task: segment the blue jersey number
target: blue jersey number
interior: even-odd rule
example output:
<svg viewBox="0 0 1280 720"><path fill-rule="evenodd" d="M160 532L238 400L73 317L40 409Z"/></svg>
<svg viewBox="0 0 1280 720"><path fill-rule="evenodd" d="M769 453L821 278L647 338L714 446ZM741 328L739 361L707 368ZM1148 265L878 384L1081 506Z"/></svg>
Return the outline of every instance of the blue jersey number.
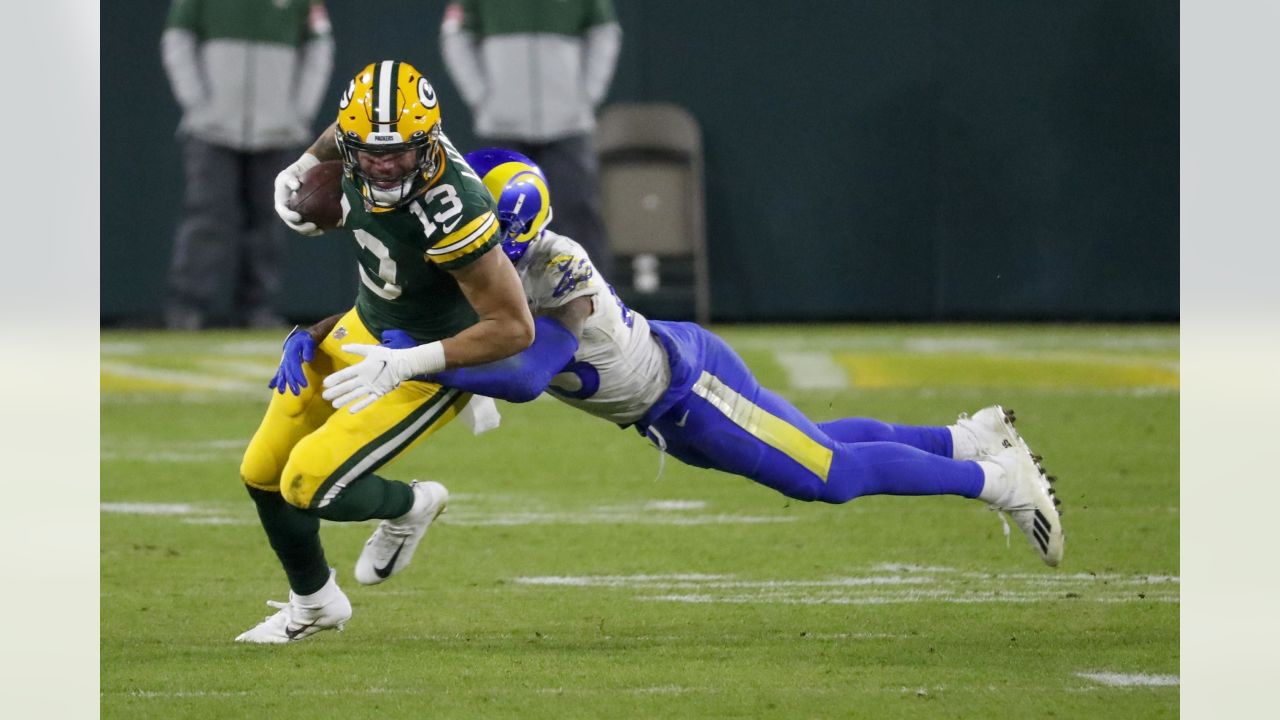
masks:
<svg viewBox="0 0 1280 720"><path fill-rule="evenodd" d="M599 373L595 367L584 361L575 361L570 363L560 370L560 374L568 373L576 376L579 382L579 387L572 390L549 385L548 390L559 396L576 399L585 399L590 397L598 391L600 383Z"/></svg>

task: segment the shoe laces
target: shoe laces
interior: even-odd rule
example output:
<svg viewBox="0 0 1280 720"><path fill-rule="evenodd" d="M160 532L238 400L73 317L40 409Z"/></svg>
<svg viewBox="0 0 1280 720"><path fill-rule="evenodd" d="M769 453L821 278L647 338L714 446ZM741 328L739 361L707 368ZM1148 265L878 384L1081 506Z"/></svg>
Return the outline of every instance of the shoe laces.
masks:
<svg viewBox="0 0 1280 720"><path fill-rule="evenodd" d="M278 617L282 619L285 626L292 620L291 603L271 600L267 600L266 604L271 607L277 609L277 612L265 617L263 623L268 623L273 621Z"/></svg>

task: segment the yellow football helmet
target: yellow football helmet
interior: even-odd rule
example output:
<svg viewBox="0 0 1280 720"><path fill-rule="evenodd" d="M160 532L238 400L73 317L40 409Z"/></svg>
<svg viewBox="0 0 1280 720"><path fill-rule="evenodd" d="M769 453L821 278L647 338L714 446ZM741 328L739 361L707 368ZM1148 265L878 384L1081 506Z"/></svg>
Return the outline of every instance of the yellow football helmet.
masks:
<svg viewBox="0 0 1280 720"><path fill-rule="evenodd" d="M339 103L336 139L346 170L370 208L384 210L400 207L424 190L439 168L440 156L441 115L435 90L416 68L405 62L388 60L369 64L353 78Z"/></svg>

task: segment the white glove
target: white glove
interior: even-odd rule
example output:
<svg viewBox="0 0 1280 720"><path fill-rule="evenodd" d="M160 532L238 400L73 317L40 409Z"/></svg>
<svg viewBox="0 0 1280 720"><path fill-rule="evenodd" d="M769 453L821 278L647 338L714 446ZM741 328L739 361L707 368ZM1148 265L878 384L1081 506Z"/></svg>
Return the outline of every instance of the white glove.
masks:
<svg viewBox="0 0 1280 720"><path fill-rule="evenodd" d="M303 222L301 214L289 208L287 204L293 192L300 188L302 175L320 163L319 159L312 154L304 152L299 159L280 172L276 177L274 183L274 208L285 224L298 233L308 236L317 236L324 232L311 222Z"/></svg>
<svg viewBox="0 0 1280 720"><path fill-rule="evenodd" d="M393 349L378 345L352 344L342 346L344 352L363 356L364 360L325 377L322 397L331 403L335 409L350 405L349 412L355 414L393 390L402 382L416 376L435 373L445 369L444 349L439 341L406 349Z"/></svg>

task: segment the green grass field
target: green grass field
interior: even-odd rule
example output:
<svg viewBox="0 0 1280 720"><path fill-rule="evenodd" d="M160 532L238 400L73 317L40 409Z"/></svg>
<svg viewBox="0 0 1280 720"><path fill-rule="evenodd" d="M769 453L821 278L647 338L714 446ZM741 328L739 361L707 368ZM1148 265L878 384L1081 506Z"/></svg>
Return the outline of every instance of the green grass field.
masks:
<svg viewBox="0 0 1280 720"><path fill-rule="evenodd" d="M638 436L545 398L525 405L502 404L503 427L476 438L456 422L387 469L386 477L437 479L451 488L452 502L408 571L382 586L361 587L350 576L352 565L374 523L324 525L325 548L356 611L347 628L286 646L243 646L231 639L272 612L263 601L286 599L287 587L237 476L239 458L264 409L280 342L277 335L223 332L189 335L102 333L101 707L104 718L660 717L974 717L1143 718L1177 716L1179 659L1179 360L1177 327L802 326L721 329L762 380L818 420L857 415L913 424L944 424L995 401L1017 409L1020 430L1059 480L1067 539L1063 567L1046 569L1015 527L1007 548L997 516L962 498L862 498L841 507L798 503L737 477L688 468L669 458L659 479L659 454Z"/></svg>

